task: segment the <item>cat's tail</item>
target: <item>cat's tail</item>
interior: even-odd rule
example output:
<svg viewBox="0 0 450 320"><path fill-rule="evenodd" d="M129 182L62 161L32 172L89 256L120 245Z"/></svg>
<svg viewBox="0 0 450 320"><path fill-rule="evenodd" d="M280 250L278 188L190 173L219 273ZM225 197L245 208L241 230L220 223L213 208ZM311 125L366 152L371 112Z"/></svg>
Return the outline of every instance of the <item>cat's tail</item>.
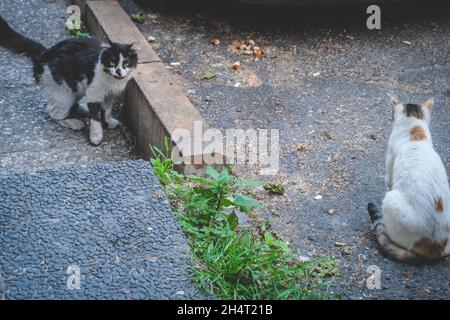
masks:
<svg viewBox="0 0 450 320"><path fill-rule="evenodd" d="M388 235L385 224L383 222L383 217L382 213L375 204L369 202L368 206L368 210L372 223L372 229L376 239L378 246L380 252L386 256L394 260L405 263L413 265L421 265L435 263L438 261L428 259L404 248L393 242Z"/></svg>
<svg viewBox="0 0 450 320"><path fill-rule="evenodd" d="M0 15L0 46L13 52L18 54L22 54L26 56L32 60L35 65L41 55L46 49L43 45L33 40L29 39L25 37L13 30L5 20Z"/></svg>

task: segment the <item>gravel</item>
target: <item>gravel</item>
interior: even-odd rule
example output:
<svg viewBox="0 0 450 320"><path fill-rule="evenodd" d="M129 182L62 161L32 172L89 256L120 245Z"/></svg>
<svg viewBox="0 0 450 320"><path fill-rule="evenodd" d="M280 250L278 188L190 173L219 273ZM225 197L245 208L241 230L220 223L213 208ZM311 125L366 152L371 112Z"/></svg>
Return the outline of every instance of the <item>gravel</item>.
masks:
<svg viewBox="0 0 450 320"><path fill-rule="evenodd" d="M190 299L196 297L189 270L190 249L159 183L150 168L148 163L139 159L92 165L86 168L76 167L55 169L26 174L15 174L0 177L0 278L0 298L13 299ZM71 273L67 273L69 267L80 269L80 289L74 289L67 286Z"/></svg>

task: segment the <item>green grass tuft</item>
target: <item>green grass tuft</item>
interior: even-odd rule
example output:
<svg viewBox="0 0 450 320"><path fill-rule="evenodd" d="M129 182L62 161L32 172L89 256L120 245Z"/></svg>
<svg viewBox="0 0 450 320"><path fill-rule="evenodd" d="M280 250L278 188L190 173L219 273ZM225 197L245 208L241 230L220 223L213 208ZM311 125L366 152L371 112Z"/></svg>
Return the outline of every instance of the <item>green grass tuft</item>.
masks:
<svg viewBox="0 0 450 320"><path fill-rule="evenodd" d="M262 204L248 195L248 190L258 185L260 181L237 179L228 168L218 171L211 167L207 168L205 177L183 175L175 171L171 159L167 156L170 146L166 138L166 154L154 147L150 148L153 155L151 162L155 172L169 197L182 227L187 235L193 252L194 273L197 286L205 293L223 299L324 299L331 298L327 291L335 277L339 275L339 261L328 257L324 257L306 262L300 262L285 243L269 230L267 224L257 227L243 226L239 225L239 214L248 213Z"/></svg>
<svg viewBox="0 0 450 320"><path fill-rule="evenodd" d="M284 194L285 190L283 185L282 184L268 183L264 185L264 189L272 193L281 195Z"/></svg>
<svg viewBox="0 0 450 320"><path fill-rule="evenodd" d="M145 17L144 13L140 12L139 13L131 15L131 19L136 22L142 24L145 22Z"/></svg>

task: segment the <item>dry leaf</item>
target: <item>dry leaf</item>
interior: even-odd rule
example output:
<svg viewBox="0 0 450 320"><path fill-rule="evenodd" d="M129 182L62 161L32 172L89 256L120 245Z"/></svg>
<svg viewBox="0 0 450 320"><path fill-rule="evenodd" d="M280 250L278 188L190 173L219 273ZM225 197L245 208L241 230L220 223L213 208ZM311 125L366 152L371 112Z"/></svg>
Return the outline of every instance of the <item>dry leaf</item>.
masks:
<svg viewBox="0 0 450 320"><path fill-rule="evenodd" d="M255 47L253 51L253 55L257 57L261 57L263 55L263 51L259 48Z"/></svg>
<svg viewBox="0 0 450 320"><path fill-rule="evenodd" d="M216 46L220 44L220 40L216 38L215 38L211 40L210 43Z"/></svg>
<svg viewBox="0 0 450 320"><path fill-rule="evenodd" d="M380 135L375 133L376 134L371 134L370 137L372 140L377 141L381 140L381 136Z"/></svg>

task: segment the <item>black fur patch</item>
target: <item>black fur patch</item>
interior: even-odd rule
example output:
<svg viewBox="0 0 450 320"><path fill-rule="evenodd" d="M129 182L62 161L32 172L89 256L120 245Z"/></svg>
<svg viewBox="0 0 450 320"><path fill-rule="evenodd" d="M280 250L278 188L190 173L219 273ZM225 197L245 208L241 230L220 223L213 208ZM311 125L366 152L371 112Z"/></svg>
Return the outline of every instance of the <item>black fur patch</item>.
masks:
<svg viewBox="0 0 450 320"><path fill-rule="evenodd" d="M382 214L381 213L375 204L371 203L368 203L368 211L372 222L376 222L376 221L381 219L382 218Z"/></svg>
<svg viewBox="0 0 450 320"><path fill-rule="evenodd" d="M41 44L33 40L27 38L18 33L12 29L4 19L0 15L0 47L3 47L15 53L24 55L31 59L33 63L33 71L34 77L38 82L38 75L43 73L42 63L40 63L41 55L45 52L46 48Z"/></svg>
<svg viewBox="0 0 450 320"><path fill-rule="evenodd" d="M96 121L101 122L102 120L101 109L102 111L101 104L102 103L88 103L88 104L90 119L92 119Z"/></svg>
<svg viewBox="0 0 450 320"><path fill-rule="evenodd" d="M407 104L405 110L406 114L408 117L412 116L417 118L418 119L423 119L424 117L422 110L422 108L420 105L412 104Z"/></svg>
<svg viewBox="0 0 450 320"><path fill-rule="evenodd" d="M55 83L61 84L64 80L70 88L76 93L78 89L78 83L86 79L89 85L92 82L94 75L95 66L103 49L99 40L92 37L84 37L76 39L68 39L60 42L49 49L42 55L41 64L48 65Z"/></svg>

